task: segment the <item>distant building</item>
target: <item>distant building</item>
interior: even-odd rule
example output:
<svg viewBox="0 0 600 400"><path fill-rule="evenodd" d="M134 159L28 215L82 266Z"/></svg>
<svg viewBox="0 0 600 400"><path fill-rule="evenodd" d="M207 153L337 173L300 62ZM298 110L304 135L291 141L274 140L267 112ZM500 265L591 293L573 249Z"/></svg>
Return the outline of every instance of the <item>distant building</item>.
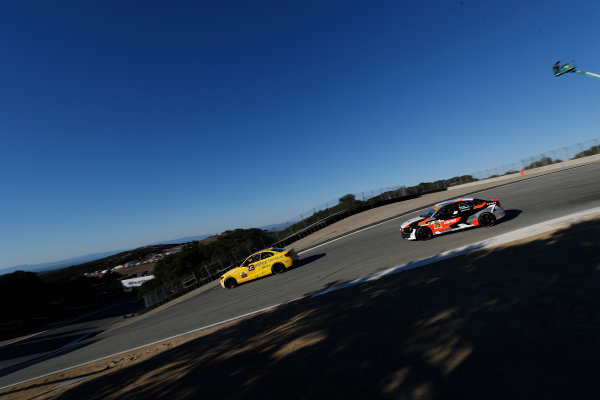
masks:
<svg viewBox="0 0 600 400"><path fill-rule="evenodd" d="M126 288L140 287L143 283L152 279L154 279L154 275L148 275L144 276L126 279L121 280L122 285L125 289Z"/></svg>

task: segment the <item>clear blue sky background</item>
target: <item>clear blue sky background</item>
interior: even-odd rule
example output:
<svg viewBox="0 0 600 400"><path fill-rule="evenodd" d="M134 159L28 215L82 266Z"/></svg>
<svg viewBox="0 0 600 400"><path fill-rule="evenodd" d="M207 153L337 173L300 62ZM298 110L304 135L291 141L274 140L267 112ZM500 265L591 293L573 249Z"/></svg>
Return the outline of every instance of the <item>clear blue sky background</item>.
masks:
<svg viewBox="0 0 600 400"><path fill-rule="evenodd" d="M594 1L283 1L124 2L120 1L9 1L0 2L0 267L53 261L95 252L130 248L180 237L284 222L317 205L349 193L451 177L517 161L521 158L600 136L600 80L575 75L553 78L551 68L554 60L576 60L581 69L600 73L600 2Z"/></svg>

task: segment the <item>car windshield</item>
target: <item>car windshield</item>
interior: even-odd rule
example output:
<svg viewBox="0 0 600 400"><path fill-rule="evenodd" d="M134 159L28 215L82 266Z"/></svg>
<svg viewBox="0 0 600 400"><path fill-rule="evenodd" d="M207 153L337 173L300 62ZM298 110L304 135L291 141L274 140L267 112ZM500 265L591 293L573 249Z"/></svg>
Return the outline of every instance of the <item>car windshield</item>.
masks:
<svg viewBox="0 0 600 400"><path fill-rule="evenodd" d="M421 217L428 218L432 216L435 212L437 210L433 208L429 208L425 213L421 215Z"/></svg>

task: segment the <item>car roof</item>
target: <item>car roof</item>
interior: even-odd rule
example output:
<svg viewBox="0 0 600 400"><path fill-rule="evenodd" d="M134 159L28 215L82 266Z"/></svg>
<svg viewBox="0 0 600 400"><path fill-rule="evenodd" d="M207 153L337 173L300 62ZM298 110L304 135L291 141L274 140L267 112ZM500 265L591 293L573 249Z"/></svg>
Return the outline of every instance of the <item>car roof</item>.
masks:
<svg viewBox="0 0 600 400"><path fill-rule="evenodd" d="M283 252L281 251L286 249L271 247L269 248L263 249L255 252L250 255L253 255L264 252Z"/></svg>
<svg viewBox="0 0 600 400"><path fill-rule="evenodd" d="M434 207L439 207L450 204L455 203L461 201L472 201L476 199L474 198L455 198L457 199L448 200L440 202L434 205Z"/></svg>

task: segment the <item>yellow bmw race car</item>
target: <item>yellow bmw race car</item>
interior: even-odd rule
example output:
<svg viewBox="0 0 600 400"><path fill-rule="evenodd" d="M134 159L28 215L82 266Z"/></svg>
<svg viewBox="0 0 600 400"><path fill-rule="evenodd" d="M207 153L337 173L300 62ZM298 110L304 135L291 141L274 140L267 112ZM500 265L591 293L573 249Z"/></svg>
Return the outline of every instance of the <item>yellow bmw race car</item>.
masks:
<svg viewBox="0 0 600 400"><path fill-rule="evenodd" d="M230 270L221 276L220 283L223 288L231 289L235 288L238 284L253 280L267 275L281 273L288 269L299 260L297 253L292 249L271 248L254 253L243 261L243 263L238 267Z"/></svg>

